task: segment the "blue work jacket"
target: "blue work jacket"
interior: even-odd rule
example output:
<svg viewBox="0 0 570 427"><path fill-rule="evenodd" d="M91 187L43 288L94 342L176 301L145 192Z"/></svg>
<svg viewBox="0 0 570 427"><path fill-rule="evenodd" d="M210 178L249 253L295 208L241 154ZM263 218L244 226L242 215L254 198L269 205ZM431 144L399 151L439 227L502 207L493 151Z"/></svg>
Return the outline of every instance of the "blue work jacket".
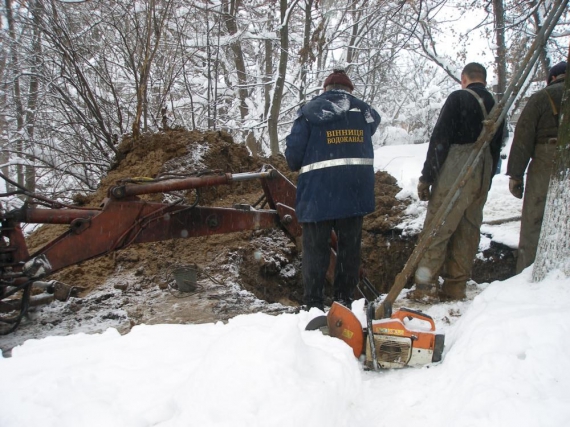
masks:
<svg viewBox="0 0 570 427"><path fill-rule="evenodd" d="M345 91L334 90L324 92L300 108L290 133L286 138L286 146L285 155L291 171L300 171L297 185L296 204L296 214L299 222L316 222L364 215L374 211L375 207L374 189L373 148L371 138L380 123L380 115L367 104Z"/></svg>

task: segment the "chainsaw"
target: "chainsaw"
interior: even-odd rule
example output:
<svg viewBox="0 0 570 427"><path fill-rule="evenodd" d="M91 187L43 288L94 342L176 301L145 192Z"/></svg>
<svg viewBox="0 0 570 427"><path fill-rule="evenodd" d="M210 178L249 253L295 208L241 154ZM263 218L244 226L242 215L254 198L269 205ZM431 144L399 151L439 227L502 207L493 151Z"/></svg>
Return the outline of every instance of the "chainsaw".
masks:
<svg viewBox="0 0 570 427"><path fill-rule="evenodd" d="M441 361L444 345L444 335L437 333L433 318L422 312L405 308L401 308L388 318L374 320L374 307L370 304L367 311L367 328L363 328L360 321L350 309L338 303L334 302L326 316L319 316L310 321L305 330L318 330L327 335L341 339L352 348L355 357L359 358L364 355L364 364L369 369L376 370L380 368L401 368L407 366L417 367Z"/></svg>

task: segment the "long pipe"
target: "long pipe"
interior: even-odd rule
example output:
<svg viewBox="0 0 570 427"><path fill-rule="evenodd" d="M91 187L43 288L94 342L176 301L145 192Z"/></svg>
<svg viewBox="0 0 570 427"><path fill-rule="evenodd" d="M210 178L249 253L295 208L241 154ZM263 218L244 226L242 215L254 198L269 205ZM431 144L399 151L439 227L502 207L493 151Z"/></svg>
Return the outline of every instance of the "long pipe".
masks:
<svg viewBox="0 0 570 427"><path fill-rule="evenodd" d="M131 196L181 190L186 190L221 185L228 185L234 182L245 181L272 177L272 170L267 172L230 174L214 175L198 177L191 177L180 179L172 179L141 184L135 184L115 186L109 189L109 196L116 199L120 199Z"/></svg>

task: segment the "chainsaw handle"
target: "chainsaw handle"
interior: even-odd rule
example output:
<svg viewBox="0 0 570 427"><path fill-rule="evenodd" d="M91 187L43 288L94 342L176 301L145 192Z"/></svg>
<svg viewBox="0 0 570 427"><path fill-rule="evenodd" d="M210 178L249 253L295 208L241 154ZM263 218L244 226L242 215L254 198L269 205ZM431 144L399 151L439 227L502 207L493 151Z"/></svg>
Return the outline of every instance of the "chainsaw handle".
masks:
<svg viewBox="0 0 570 427"><path fill-rule="evenodd" d="M432 317L420 311L410 309L402 307L391 316L393 318L397 318L403 322L405 318L416 318L425 321L429 323L432 331L436 331L435 323Z"/></svg>

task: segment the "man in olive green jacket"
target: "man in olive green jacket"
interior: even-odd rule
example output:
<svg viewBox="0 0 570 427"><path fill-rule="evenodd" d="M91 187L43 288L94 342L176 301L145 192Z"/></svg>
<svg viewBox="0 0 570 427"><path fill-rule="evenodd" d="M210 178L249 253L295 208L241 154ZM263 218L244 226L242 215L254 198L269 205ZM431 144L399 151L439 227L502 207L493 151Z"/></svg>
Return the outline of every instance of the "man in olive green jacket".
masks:
<svg viewBox="0 0 570 427"><path fill-rule="evenodd" d="M537 92L530 97L519 118L516 126L507 166L507 174L510 178L509 186L510 192L516 197L521 199L524 195L516 272L517 274L533 263L535 259L544 212L548 188L555 158L560 106L564 88L565 75L567 66L566 62L561 62L550 69L547 87ZM523 183L523 177L528 165L525 187Z"/></svg>

